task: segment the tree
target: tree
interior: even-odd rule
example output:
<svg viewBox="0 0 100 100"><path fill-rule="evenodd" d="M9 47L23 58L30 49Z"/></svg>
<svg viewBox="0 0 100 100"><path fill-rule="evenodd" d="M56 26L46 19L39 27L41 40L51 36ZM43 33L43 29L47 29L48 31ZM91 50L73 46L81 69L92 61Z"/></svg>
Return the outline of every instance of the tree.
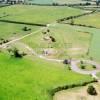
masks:
<svg viewBox="0 0 100 100"><path fill-rule="evenodd" d="M63 62L63 64L70 64L69 60L65 59Z"/></svg>
<svg viewBox="0 0 100 100"><path fill-rule="evenodd" d="M81 69L85 69L86 66L82 64L81 67Z"/></svg>
<svg viewBox="0 0 100 100"><path fill-rule="evenodd" d="M13 51L13 56L17 58L22 58L23 57L21 53L19 53L19 50L15 48Z"/></svg>
<svg viewBox="0 0 100 100"><path fill-rule="evenodd" d="M23 29L23 31L30 31L32 29L25 26Z"/></svg>
<svg viewBox="0 0 100 100"><path fill-rule="evenodd" d="M23 52L22 53L20 52L19 51L17 48L12 49L10 48L9 47L8 52L12 54L10 55L16 58L21 58L27 54Z"/></svg>
<svg viewBox="0 0 100 100"><path fill-rule="evenodd" d="M91 86L88 86L87 92L91 95L97 95L96 88L95 90L94 86L90 85Z"/></svg>
<svg viewBox="0 0 100 100"><path fill-rule="evenodd" d="M50 38L52 42L56 42L56 39L52 36L50 36Z"/></svg>

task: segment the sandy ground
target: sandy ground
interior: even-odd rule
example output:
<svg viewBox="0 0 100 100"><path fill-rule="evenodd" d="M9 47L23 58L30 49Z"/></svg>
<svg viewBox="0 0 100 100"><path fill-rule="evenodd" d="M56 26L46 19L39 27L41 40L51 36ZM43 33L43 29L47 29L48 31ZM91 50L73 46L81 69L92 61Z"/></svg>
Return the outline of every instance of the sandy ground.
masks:
<svg viewBox="0 0 100 100"><path fill-rule="evenodd" d="M96 88L98 95L96 96L92 96L88 94L86 90L87 90L87 86L79 88L75 88L70 90L66 90L56 93L53 100L100 100L100 83L97 83L92 85Z"/></svg>

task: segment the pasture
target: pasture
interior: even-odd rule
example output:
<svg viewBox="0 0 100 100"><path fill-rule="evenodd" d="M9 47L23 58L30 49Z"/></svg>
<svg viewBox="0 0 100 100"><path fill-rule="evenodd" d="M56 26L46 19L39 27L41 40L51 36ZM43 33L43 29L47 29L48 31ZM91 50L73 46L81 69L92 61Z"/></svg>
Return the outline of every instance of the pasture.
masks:
<svg viewBox="0 0 100 100"><path fill-rule="evenodd" d="M40 6L24 5L15 5L11 6L2 8L0 8L0 14L1 18L0 19L3 20L19 21L20 22L28 22L33 23L46 24L55 22L58 18L59 19L73 15L75 15L83 13L83 11L82 10L66 7L62 7L46 6Z"/></svg>
<svg viewBox="0 0 100 100"><path fill-rule="evenodd" d="M15 58L11 58L11 56L7 53L0 53L0 99L3 100L40 100L52 100L52 98L49 93L49 91L53 89L54 87L61 86L66 84L70 84L77 83L75 84L83 83L83 82L92 80L92 78L90 76L78 74L71 71L67 70L67 66L66 65L66 69L63 64L59 63L52 62L52 63L48 61L42 60L35 57L30 58L28 56L22 59Z"/></svg>
<svg viewBox="0 0 100 100"><path fill-rule="evenodd" d="M74 20L75 24L81 24L89 26L93 26L99 28L100 28L100 12L96 12L98 13L92 14L78 18Z"/></svg>
<svg viewBox="0 0 100 100"><path fill-rule="evenodd" d="M39 28L41 27L34 26L34 27L30 25L25 25L10 23L0 22L0 38L4 38L8 39L15 38L25 35L34 31L38 29ZM31 28L31 30L29 31L24 31L23 28L26 27Z"/></svg>
<svg viewBox="0 0 100 100"><path fill-rule="evenodd" d="M17 42L8 45L10 46L14 46L23 51L27 51L26 50L25 46L29 46L32 50L37 52L38 55L42 54L45 49L52 51L52 55L46 57L48 57L60 59L70 58L69 57L77 59L82 59L80 58L88 59L93 56L93 60L96 61L100 62L100 57L99 53L100 49L99 43L100 41L99 36L100 38L100 33L99 35L100 30L95 28L90 28L75 26L60 24L56 23L56 21L57 20L65 17L72 16L80 14L84 12L84 10L76 9L77 8L50 6L44 6L22 5L13 5L6 7L0 8L0 20L5 20L23 22L41 24L46 24L55 22L55 23L48 27L46 27L43 31L35 33L34 32L39 29L42 28L34 25L25 25L13 23L3 22L0 21L0 38L4 38L13 40L19 37L20 37L24 36L33 32L34 34L32 34L29 36ZM27 55L22 58L16 58L11 56L5 48L1 49L0 47L0 100L52 100L52 96L50 95L50 91L56 87L61 86L73 84L81 84L84 82L88 82L94 79L89 75L84 75L76 73L71 70L68 69L69 65L65 65L62 63L54 62L41 59L29 52ZM99 26L99 18L97 15L97 21L93 25L91 22L91 25ZM27 27L32 29L29 31L24 31L23 28ZM76 24L77 20L80 19L81 21L84 19L79 18L74 20ZM49 41L52 36L53 42ZM87 58L87 53L89 50L89 54Z"/></svg>
<svg viewBox="0 0 100 100"><path fill-rule="evenodd" d="M55 58L61 58L59 59L63 58L63 59L69 56L72 57L77 57L86 56L86 55L88 51L90 41L91 37L91 33L86 32L82 31L83 32L75 30L74 28L68 25L62 25L58 24L54 26L52 26L49 28L50 32L45 35L42 32L42 31L34 35L34 34L30 37L24 38L22 41L26 44L28 45L35 50L37 51L35 52L41 53L44 51L42 50L48 49L49 52L49 49L52 49L54 52L53 56L51 53L51 56ZM48 37L51 36L55 38L56 42L49 42L49 40L45 40L44 38Z"/></svg>

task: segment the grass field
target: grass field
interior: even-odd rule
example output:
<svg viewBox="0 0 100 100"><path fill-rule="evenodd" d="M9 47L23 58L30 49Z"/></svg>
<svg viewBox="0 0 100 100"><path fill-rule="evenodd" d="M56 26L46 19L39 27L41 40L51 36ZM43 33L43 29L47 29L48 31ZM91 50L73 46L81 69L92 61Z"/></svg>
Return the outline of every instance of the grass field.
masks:
<svg viewBox="0 0 100 100"><path fill-rule="evenodd" d="M7 20L18 21L24 22L39 23L45 23L43 24L51 23L58 19L69 16L74 15L76 15L84 12L82 10L66 7L61 7L45 6L38 6L22 5L14 5L16 6L12 6L1 8L0 9L0 16L3 18L0 18L1 19ZM41 19L40 17L41 15Z"/></svg>
<svg viewBox="0 0 100 100"><path fill-rule="evenodd" d="M48 49L50 48L54 50L58 51L57 54L54 55L55 57L60 58L67 57L68 55L72 57L77 56L87 55L86 54L88 50L89 44L89 42L91 37L91 33L88 33L75 30L73 27L67 25L63 25L57 24L59 25L54 26L50 28L49 27L50 31L47 36L53 36L55 38L56 42L52 43L54 42L49 43L49 42L44 40L43 38L47 37L45 36L47 35L43 35L42 32L38 33L34 35L34 34L30 37L28 37L23 40L24 42L25 43L34 49L38 50L37 49L37 48L41 50L49 48Z"/></svg>
<svg viewBox="0 0 100 100"><path fill-rule="evenodd" d="M88 25L93 26L94 26L98 28L100 28L100 13L98 12L99 13L92 14L78 18L74 20L76 24L81 24L86 25L90 26Z"/></svg>
<svg viewBox="0 0 100 100"><path fill-rule="evenodd" d="M38 29L39 28L41 28L36 26L24 25L16 24L8 23L0 22L0 38L4 38L8 39L9 38L16 38L24 35L28 33L30 33ZM23 28L27 26L29 28L31 28L31 31L24 31Z"/></svg>
<svg viewBox="0 0 100 100"><path fill-rule="evenodd" d="M48 61L41 59L40 59L35 56L31 54L24 57L22 59L11 57L6 50L3 49L3 52L0 48L0 100L52 100L52 97L50 96L49 91L56 87L65 85L74 84L78 84L92 80L91 76L87 75L83 75L76 73L72 71L67 68L68 66L61 63ZM90 50L89 55L89 57L93 57L93 59L99 62L100 62L100 54L99 56L100 47L99 45L100 41L99 36L100 38L100 29L95 29L83 27L74 26L61 24L56 23L56 24L49 27L50 32L46 33L48 34L43 34L47 29L37 33L35 33L25 38L24 39L14 43L12 43L12 46L20 48L22 51L26 50L24 46L25 45L30 47L34 50L37 50L38 55L41 54L43 49L52 49L54 52L53 58L65 59L67 56L71 56L73 58L78 58L84 57L84 60L88 50ZM14 5L12 6L0 8L0 19L6 20L17 21L32 23L40 23L45 24L55 22L57 19L73 15L77 15L82 13L85 11L81 10L67 7L40 6L24 5ZM0 22L0 38L13 38L15 39L39 29L40 27L25 25ZM43 38L48 38L48 36L51 36L55 38L56 42L47 41ZM98 20L94 24L92 23L89 24L96 26L97 28L99 25L99 16L98 14L97 19ZM32 29L31 31L23 31L23 28L26 26ZM77 20L83 21L81 20L84 20L80 18L75 20L75 22L79 22ZM92 18L90 18L90 22L91 22ZM88 21L87 25L90 23Z"/></svg>
<svg viewBox="0 0 100 100"><path fill-rule="evenodd" d="M48 92L50 90L53 88L58 86L61 85L76 83L81 83L85 81L89 81L92 80L90 76L88 76L77 74L64 68L64 65L59 63L53 63L38 59L36 57L32 57L32 59L30 59L26 57L22 59L11 58L8 54L0 53L0 99L3 100L39 100L52 100Z"/></svg>
<svg viewBox="0 0 100 100"><path fill-rule="evenodd" d="M92 65L93 64L83 63L85 64L78 63L77 66L81 69L87 71L91 71L96 69L96 66Z"/></svg>
<svg viewBox="0 0 100 100"><path fill-rule="evenodd" d="M100 44L99 46L100 38L99 40L100 35L99 32L100 34L100 29L91 28L81 27L77 26L73 26L73 28L76 32L77 31L85 33L83 32L88 33L92 34L91 35L90 44L89 42L90 46L89 49L90 47L89 52L89 56L94 58L94 60L98 60L96 61L100 62L100 53L99 55L100 48Z"/></svg>

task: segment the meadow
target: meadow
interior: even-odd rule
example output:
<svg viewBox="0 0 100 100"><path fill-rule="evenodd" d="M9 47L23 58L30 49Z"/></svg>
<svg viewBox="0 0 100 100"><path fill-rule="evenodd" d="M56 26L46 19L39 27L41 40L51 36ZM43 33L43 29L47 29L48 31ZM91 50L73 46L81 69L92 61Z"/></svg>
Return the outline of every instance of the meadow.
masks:
<svg viewBox="0 0 100 100"><path fill-rule="evenodd" d="M34 27L30 25L25 25L10 23L0 22L0 38L10 39L11 38L15 38L25 35L34 31L38 29L39 28L41 27L34 26ZM24 31L23 28L26 27L31 28L31 31Z"/></svg>
<svg viewBox="0 0 100 100"><path fill-rule="evenodd" d="M63 59L69 56L72 57L79 57L77 56L81 57L82 55L86 55L86 54L88 50L91 37L91 33L88 33L83 31L79 31L75 30L72 26L66 25L55 24L57 25L53 26L52 26L49 28L50 32L45 35L42 33L43 31L36 34L34 34L30 37L25 38L21 41L28 45L35 50L38 50L35 52L38 52L40 48L41 53L40 51L41 54L43 51L43 49L52 49L59 52L56 53L58 54L54 54L53 57L57 58L61 58L59 59L63 58ZM51 36L55 38L56 42L51 42L50 44L50 42L43 39L44 38L49 36Z"/></svg>
<svg viewBox="0 0 100 100"><path fill-rule="evenodd" d="M80 31L87 32L91 33L91 37L89 51L89 56L93 58L95 60L99 62L100 62L100 52L99 54L100 48L100 44L99 46L100 38L99 40L100 35L99 32L100 34L100 29L90 28L82 27L74 26L76 30Z"/></svg>
<svg viewBox="0 0 100 100"><path fill-rule="evenodd" d="M49 6L40 6L24 5L14 5L12 6L0 8L0 14L1 18L0 19L7 20L15 21L26 22L35 23L46 24L54 22L58 19L66 17L73 15L76 15L84 12L82 10L66 7L59 7L55 6L57 7ZM41 15L41 19L40 17Z"/></svg>
<svg viewBox="0 0 100 100"><path fill-rule="evenodd" d="M100 12L96 12L98 13L92 14L78 18L74 20L75 22L75 24L81 24L89 26L93 26L99 28L100 28Z"/></svg>
<svg viewBox="0 0 100 100"><path fill-rule="evenodd" d="M39 59L33 56L32 58L27 56L27 57L22 58L24 59L13 58L7 53L0 53L0 99L3 100L52 100L52 97L50 96L49 91L58 86L67 85L67 84L71 84L75 83L76 84L83 83L83 82L92 80L92 78L90 76L78 74L71 71L67 69L67 65L66 68L63 64L59 63L51 62Z"/></svg>
<svg viewBox="0 0 100 100"><path fill-rule="evenodd" d="M50 95L50 91L56 87L66 85L75 84L79 84L93 80L90 75L84 75L76 73L71 70L69 70L67 65L65 65L62 63L47 61L36 57L36 56L31 54L24 57L22 59L18 58L11 57L11 55L5 50L1 50L0 48L0 100L52 100L52 96ZM68 56L70 56L74 58L80 58L87 54L88 49L90 50L89 55L91 57L95 60L99 62L100 62L100 54L99 56L100 47L99 45L100 41L99 36L100 38L100 29L75 26L60 24L56 23L47 28L46 29L42 31L31 35L19 41L18 42L26 45L30 47L34 50L48 49L49 48L53 49L57 51L58 51L57 55L54 55L55 58L63 59L67 57ZM5 20L18 21L32 23L37 23L46 24L54 22L58 19L66 17L73 15L77 15L82 13L84 12L83 10L66 7L41 6L23 5L15 5L11 6L0 8L0 20ZM40 27L27 25L15 24L0 22L0 38L12 38L16 39L17 38L35 31L39 29L40 29ZM46 36L51 36L55 38L56 42L50 43L52 42L48 43L42 39ZM27 27L31 28L31 31L23 31L23 27ZM17 42L11 45L13 45L19 49ZM46 34L42 33L48 30L48 29L51 31ZM21 46L21 50L25 50L24 46ZM41 54L41 51L37 51L37 53ZM94 24L98 26L98 23ZM98 18L97 16L97 20L99 20Z"/></svg>

